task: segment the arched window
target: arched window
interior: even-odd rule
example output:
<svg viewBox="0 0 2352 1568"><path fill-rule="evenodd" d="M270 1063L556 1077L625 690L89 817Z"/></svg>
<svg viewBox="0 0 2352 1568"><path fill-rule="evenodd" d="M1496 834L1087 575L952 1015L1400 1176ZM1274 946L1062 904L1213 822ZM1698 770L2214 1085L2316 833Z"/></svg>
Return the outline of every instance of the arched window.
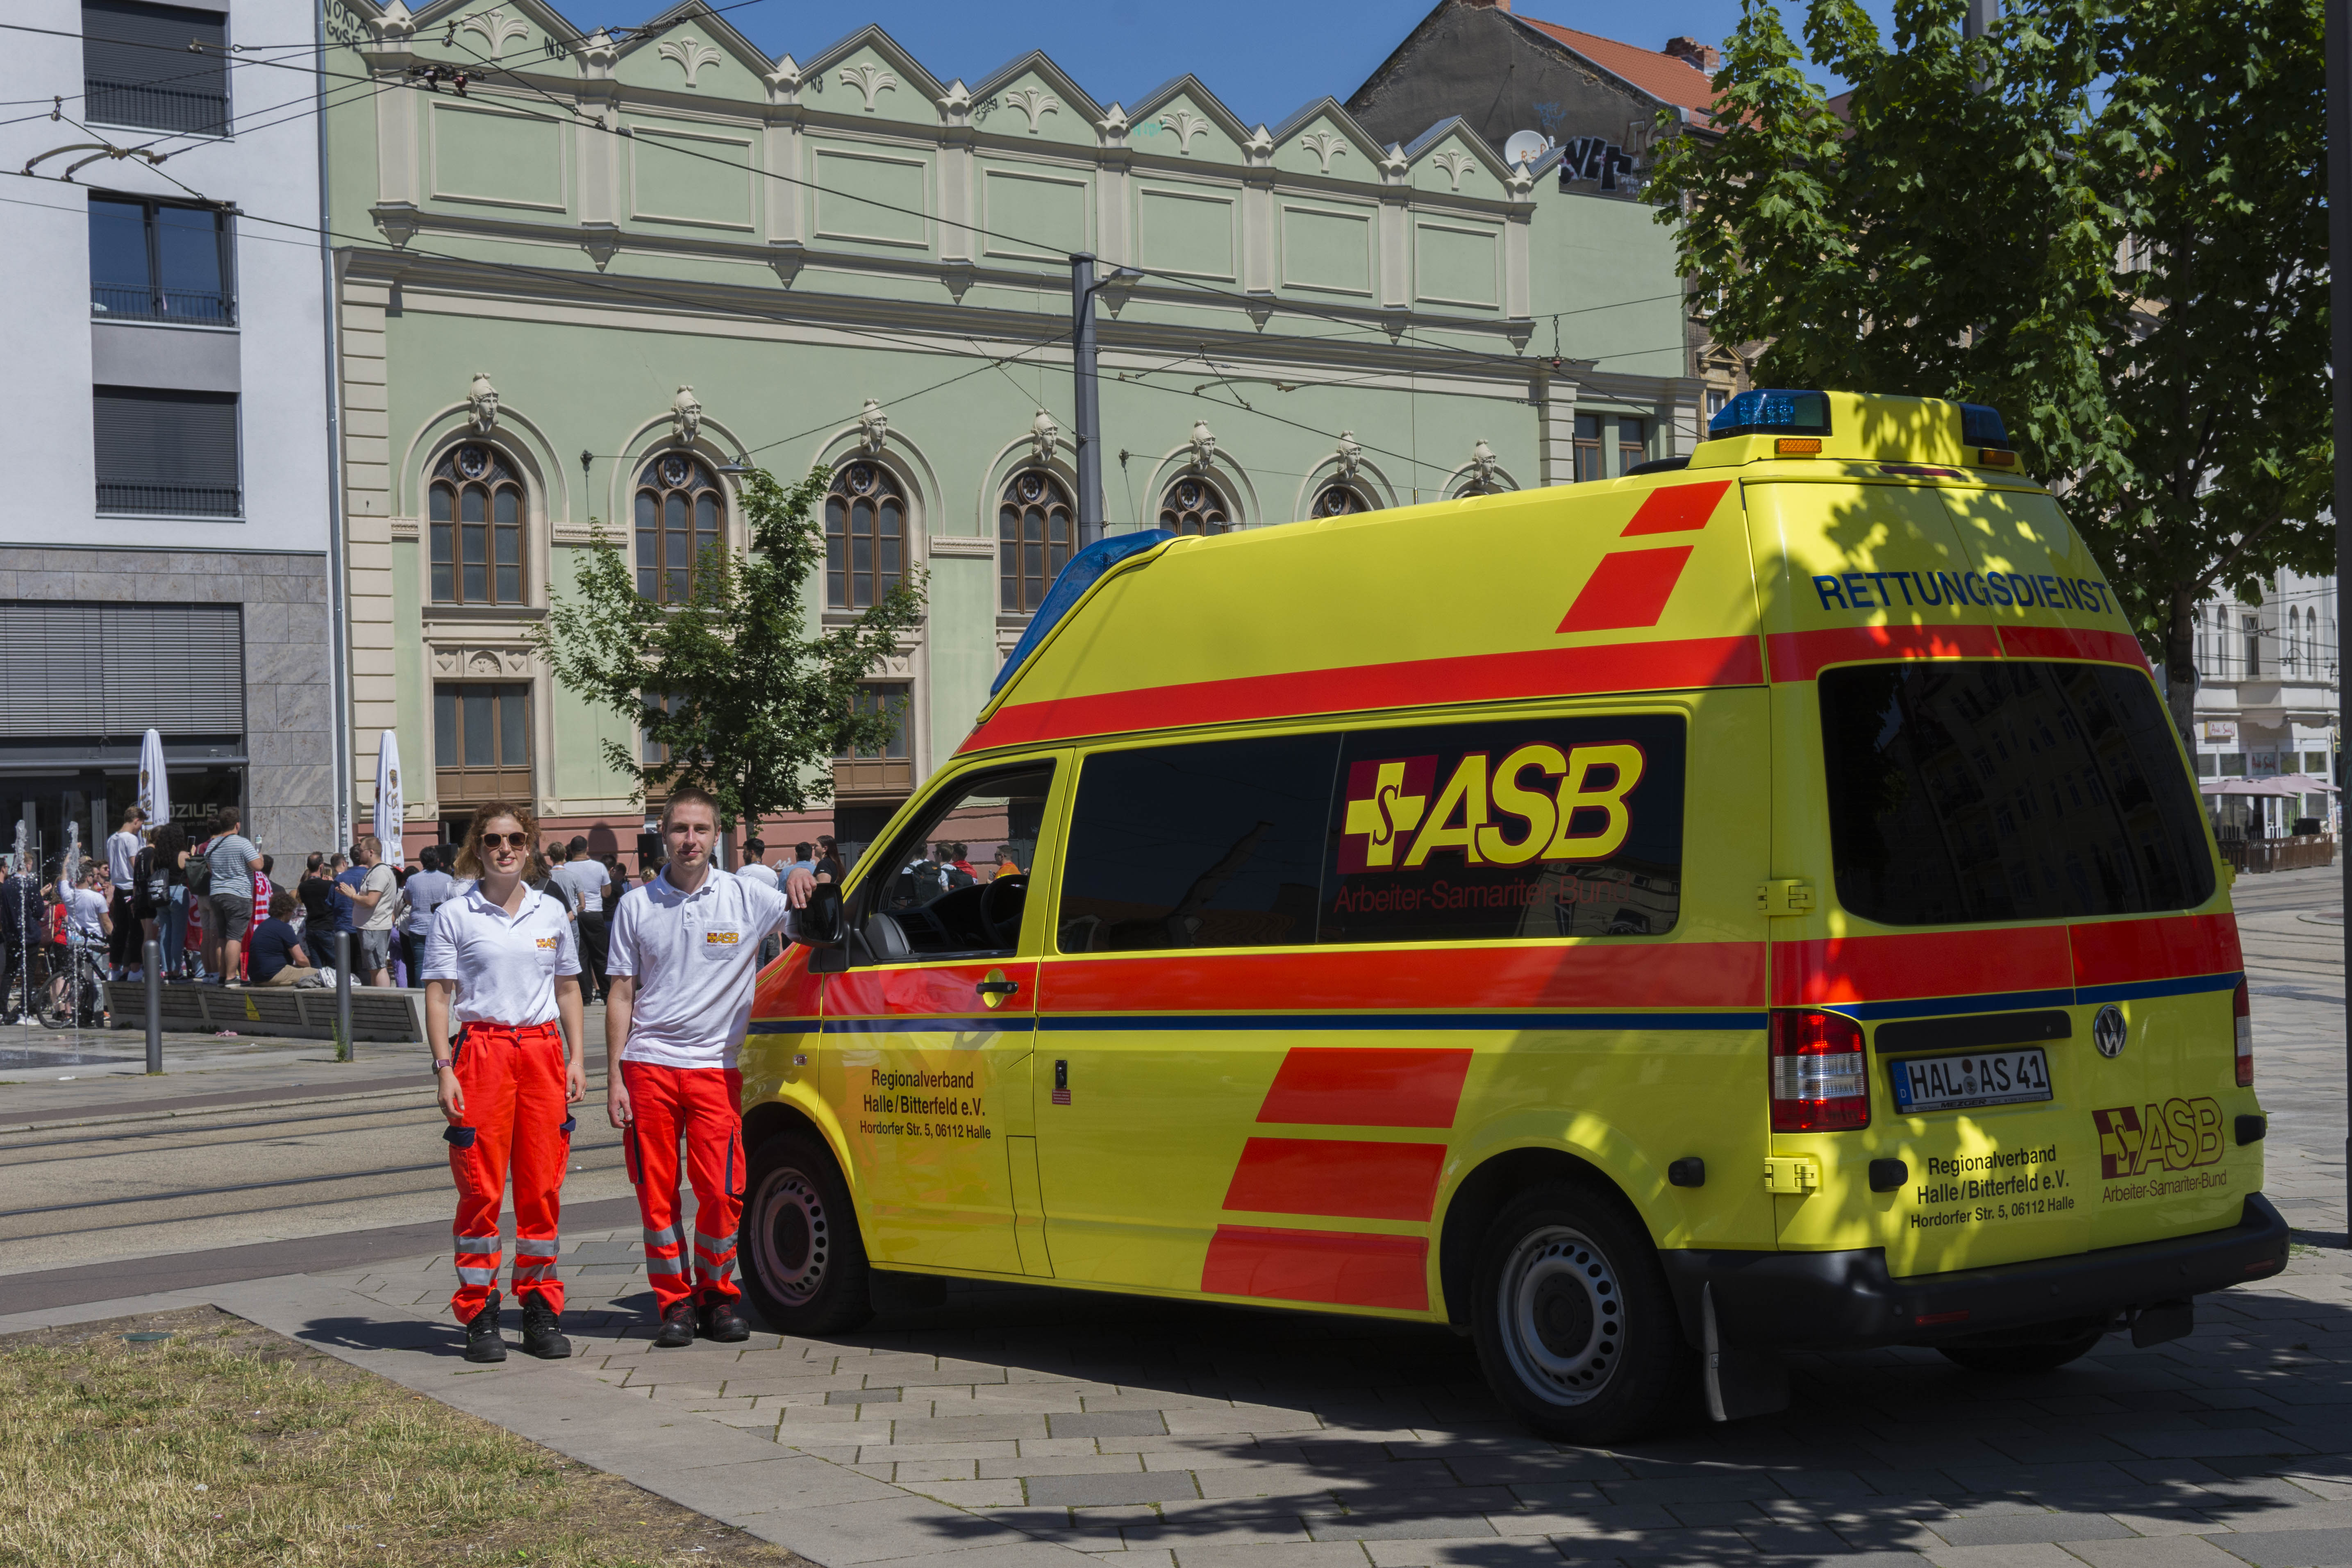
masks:
<svg viewBox="0 0 2352 1568"><path fill-rule="evenodd" d="M665 452L650 459L641 472L635 499L637 581L640 595L663 604L682 604L691 597L694 570L703 552L718 544L723 507L719 483L708 466L690 453Z"/></svg>
<svg viewBox="0 0 2352 1568"><path fill-rule="evenodd" d="M478 443L465 443L450 450L436 467L428 489L430 591L434 603L507 605L523 603L522 541L525 493L520 482L498 449Z"/></svg>
<svg viewBox="0 0 2352 1568"><path fill-rule="evenodd" d="M2294 675L2301 673L2303 658L2303 637L2300 613L2298 608L2290 605L2286 621L2286 640L2285 658L2286 674Z"/></svg>
<svg viewBox="0 0 2352 1568"><path fill-rule="evenodd" d="M902 581L905 563L907 503L896 479L887 470L872 462L854 461L836 470L824 505L827 556L827 604L831 608L865 609L877 603Z"/></svg>
<svg viewBox="0 0 2352 1568"><path fill-rule="evenodd" d="M1309 511L1310 518L1336 517L1378 510L1360 489L1346 482L1337 481L1326 485L1317 493Z"/></svg>
<svg viewBox="0 0 2352 1568"><path fill-rule="evenodd" d="M1172 481L1162 497L1158 527L1180 534L1217 534L1228 531L1231 514L1216 487L1204 479L1188 475Z"/></svg>
<svg viewBox="0 0 2352 1568"><path fill-rule="evenodd" d="M1075 510L1066 489L1049 471L1033 468L1017 473L1008 481L1000 505L1000 546L1001 610L1007 614L1026 614L1035 610L1074 549Z"/></svg>

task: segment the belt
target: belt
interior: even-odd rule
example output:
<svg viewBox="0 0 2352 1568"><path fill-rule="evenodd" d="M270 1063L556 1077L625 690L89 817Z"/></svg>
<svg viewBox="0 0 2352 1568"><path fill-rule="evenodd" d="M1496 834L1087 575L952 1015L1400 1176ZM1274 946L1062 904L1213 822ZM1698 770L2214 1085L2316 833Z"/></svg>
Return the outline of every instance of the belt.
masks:
<svg viewBox="0 0 2352 1568"><path fill-rule="evenodd" d="M485 1021L469 1021L463 1025L462 1037L466 1042L488 1044L501 1040L510 1045L520 1046L562 1038L559 1025L554 1022L520 1026Z"/></svg>

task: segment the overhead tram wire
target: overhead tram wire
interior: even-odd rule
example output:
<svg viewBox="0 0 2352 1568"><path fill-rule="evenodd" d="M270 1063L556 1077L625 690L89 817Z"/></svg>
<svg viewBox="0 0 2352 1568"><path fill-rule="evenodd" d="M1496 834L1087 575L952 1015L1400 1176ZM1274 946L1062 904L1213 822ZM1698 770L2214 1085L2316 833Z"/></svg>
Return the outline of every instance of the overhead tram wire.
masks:
<svg viewBox="0 0 2352 1568"><path fill-rule="evenodd" d="M448 45L464 50L491 73L562 110L565 117L556 123L584 126L618 138L634 140L627 129L604 124L601 117L587 115L533 84L520 79L515 69L453 37ZM914 217L979 237L1002 240L1034 251L1053 252L1054 246L945 216L861 196L863 205ZM1491 354L1447 344L1425 344L1424 349L1465 359L1486 368L1525 370L1541 362L1526 356ZM1328 321L1360 331L1387 331L1383 322L1339 316L1296 302L1277 300L1276 308L1293 314ZM1155 268L1133 268L1138 272L1240 302L1255 302L1251 297ZM673 144L667 149L674 155L710 162L733 173L745 173L745 164ZM812 191L820 190L815 182L771 169L750 170L761 177ZM282 61L250 62L358 81L376 79ZM550 117L520 105L502 105L518 115L549 121ZM16 24L0 23L0 28L50 32ZM1591 309L1621 308L1613 304Z"/></svg>

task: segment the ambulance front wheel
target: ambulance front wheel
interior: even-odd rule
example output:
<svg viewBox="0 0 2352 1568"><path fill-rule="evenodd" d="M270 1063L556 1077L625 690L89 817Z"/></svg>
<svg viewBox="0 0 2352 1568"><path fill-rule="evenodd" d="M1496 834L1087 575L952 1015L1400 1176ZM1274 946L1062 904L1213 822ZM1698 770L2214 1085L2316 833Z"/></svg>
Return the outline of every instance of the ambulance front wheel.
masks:
<svg viewBox="0 0 2352 1568"><path fill-rule="evenodd" d="M1699 1363L1683 1334L1664 1276L1647 1235L1615 1204L1592 1190L1564 1184L1534 1188L1509 1203L1486 1230L1478 1260L1473 1306L1473 1337L1489 1386L1518 1419L1546 1436L1583 1446L1607 1445L1686 1419L1696 1407Z"/></svg>
<svg viewBox="0 0 2352 1568"><path fill-rule="evenodd" d="M772 1329L790 1335L819 1335L854 1328L871 1316L868 1266L846 1185L828 1149L814 1134L794 1130L766 1139L750 1156L740 1245L745 1256L744 1286L760 1315Z"/></svg>

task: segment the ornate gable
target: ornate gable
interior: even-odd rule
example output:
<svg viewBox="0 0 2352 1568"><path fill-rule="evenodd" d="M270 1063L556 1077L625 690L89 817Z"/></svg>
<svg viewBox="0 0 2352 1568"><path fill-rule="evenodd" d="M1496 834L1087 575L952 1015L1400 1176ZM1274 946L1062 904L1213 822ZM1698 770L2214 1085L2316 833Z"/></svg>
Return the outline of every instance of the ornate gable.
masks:
<svg viewBox="0 0 2352 1568"><path fill-rule="evenodd" d="M1129 146L1139 153L1204 163L1233 164L1249 162L1255 133L1189 73L1148 93L1129 113Z"/></svg>
<svg viewBox="0 0 2352 1568"><path fill-rule="evenodd" d="M1325 176L1369 184L1380 181L1381 150L1336 100L1327 96L1307 105L1273 132L1272 166L1286 173Z"/></svg>
<svg viewBox="0 0 2352 1568"><path fill-rule="evenodd" d="M868 26L817 53L802 70L799 101L804 109L832 115L929 125L938 125L941 117L940 100L948 90L879 26Z"/></svg>
<svg viewBox="0 0 2352 1568"><path fill-rule="evenodd" d="M461 70L496 68L570 73L570 67L556 64L572 52L583 37L560 13L536 0L501 0L489 7L464 0L443 0L415 10L412 47L419 58L447 62ZM380 15L384 8L363 3L353 9Z"/></svg>
<svg viewBox="0 0 2352 1568"><path fill-rule="evenodd" d="M765 79L774 68L765 55L701 0L687 0L621 42L613 71L614 79L632 88L741 102L764 102L768 95Z"/></svg>
<svg viewBox="0 0 2352 1568"><path fill-rule="evenodd" d="M1418 190L1496 201L1524 198L1528 185L1524 178L1514 181L1514 171L1457 116L1439 123L1402 151L1410 167L1408 181Z"/></svg>
<svg viewBox="0 0 2352 1568"><path fill-rule="evenodd" d="M971 90L972 124L993 135L1092 148L1097 142L1096 124L1105 117L1105 110L1042 52L1034 51L985 76Z"/></svg>

